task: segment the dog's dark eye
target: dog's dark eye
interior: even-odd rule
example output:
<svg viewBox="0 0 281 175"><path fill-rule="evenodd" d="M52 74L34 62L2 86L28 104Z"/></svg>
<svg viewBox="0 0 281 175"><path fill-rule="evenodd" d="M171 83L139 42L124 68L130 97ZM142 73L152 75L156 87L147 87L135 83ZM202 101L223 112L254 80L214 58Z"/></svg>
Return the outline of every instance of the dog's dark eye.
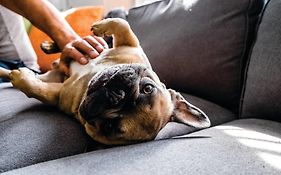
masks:
<svg viewBox="0 0 281 175"><path fill-rule="evenodd" d="M147 84L143 87L142 92L146 94L151 94L153 92L154 86L150 84Z"/></svg>

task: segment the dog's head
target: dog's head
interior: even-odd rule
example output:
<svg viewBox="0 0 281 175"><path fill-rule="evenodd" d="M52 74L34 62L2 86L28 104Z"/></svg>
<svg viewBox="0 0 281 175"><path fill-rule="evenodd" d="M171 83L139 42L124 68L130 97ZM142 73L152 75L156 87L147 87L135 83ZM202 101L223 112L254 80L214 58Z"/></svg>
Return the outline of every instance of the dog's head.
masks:
<svg viewBox="0 0 281 175"><path fill-rule="evenodd" d="M151 69L139 64L125 64L115 66L104 70L94 76L89 85L85 96L81 103L79 110L80 115L84 118L86 122L85 127L88 134L95 140L104 144L110 145L121 144L127 144L150 140L154 139L160 130L170 121L175 121L198 128L202 128L210 126L210 122L207 116L199 109L189 103L178 93L170 89L166 89L165 85L161 83L157 75Z"/></svg>

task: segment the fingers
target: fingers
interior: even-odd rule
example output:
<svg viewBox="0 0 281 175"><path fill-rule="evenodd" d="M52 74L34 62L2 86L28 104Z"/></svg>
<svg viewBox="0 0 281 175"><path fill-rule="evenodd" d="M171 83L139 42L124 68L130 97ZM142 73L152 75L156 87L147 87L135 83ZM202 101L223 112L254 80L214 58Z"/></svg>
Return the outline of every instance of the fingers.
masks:
<svg viewBox="0 0 281 175"><path fill-rule="evenodd" d="M108 45L106 41L101 37L95 36L91 36L93 37L104 47L102 48L108 49Z"/></svg>
<svg viewBox="0 0 281 175"><path fill-rule="evenodd" d="M63 62L68 65L72 59L73 60L77 61L81 64L86 64L88 63L88 59L79 51L70 43L71 44L67 44L64 48L61 54L60 60Z"/></svg>
<svg viewBox="0 0 281 175"><path fill-rule="evenodd" d="M59 64L59 69L62 73L63 71L65 75L69 76L70 74L69 69L69 65L65 64L64 62L60 61Z"/></svg>
<svg viewBox="0 0 281 175"><path fill-rule="evenodd" d="M85 38L84 36L84 40L90 44L93 48L95 48L98 53L101 53L102 52L104 48L95 38L90 36L86 36ZM91 55L88 56L93 57Z"/></svg>
<svg viewBox="0 0 281 175"><path fill-rule="evenodd" d="M66 45L65 46L62 51L60 59L60 69L66 73L68 72L68 68L69 64L72 60L76 61L83 65L88 63L90 61L87 59L93 59L97 57L103 50L108 48L108 46L104 39L99 37L89 35L83 38L80 38L72 41Z"/></svg>
<svg viewBox="0 0 281 175"><path fill-rule="evenodd" d="M62 59L66 58L70 57L69 58L79 62L79 63L84 64L88 63L88 60L87 60L85 55L92 59L97 57L105 48L108 48L108 46L104 39L99 37L89 35L89 36L84 37L83 39L81 38L73 41L67 44L64 48L62 52Z"/></svg>
<svg viewBox="0 0 281 175"><path fill-rule="evenodd" d="M73 43L73 47L83 53L87 55L91 58L96 58L99 54L99 53L103 51L103 48L101 44L100 44L95 40L87 36L83 39L78 40L74 42Z"/></svg>

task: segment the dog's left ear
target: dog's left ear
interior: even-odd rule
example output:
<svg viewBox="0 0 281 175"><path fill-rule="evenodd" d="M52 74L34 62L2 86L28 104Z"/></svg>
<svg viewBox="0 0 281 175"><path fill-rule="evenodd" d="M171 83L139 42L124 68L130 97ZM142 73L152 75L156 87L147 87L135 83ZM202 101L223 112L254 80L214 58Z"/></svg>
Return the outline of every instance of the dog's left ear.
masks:
<svg viewBox="0 0 281 175"><path fill-rule="evenodd" d="M173 101L174 108L173 113L171 117L171 121L176 122L182 123L187 125L192 126L196 128L205 128L211 126L210 121L208 117L203 111L186 101L182 95L174 90L170 89L167 90L170 92L172 103Z"/></svg>

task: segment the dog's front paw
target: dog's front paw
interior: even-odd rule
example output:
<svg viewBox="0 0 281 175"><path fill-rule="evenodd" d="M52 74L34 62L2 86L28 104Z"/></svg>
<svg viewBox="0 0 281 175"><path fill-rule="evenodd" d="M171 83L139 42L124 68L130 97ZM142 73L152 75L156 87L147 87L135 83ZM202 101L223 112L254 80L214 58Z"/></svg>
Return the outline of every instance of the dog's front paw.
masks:
<svg viewBox="0 0 281 175"><path fill-rule="evenodd" d="M113 33L108 33L110 32L105 29L104 25L103 25L99 23L96 23L92 25L91 30L92 31L94 35L102 37L107 36L109 36Z"/></svg>
<svg viewBox="0 0 281 175"><path fill-rule="evenodd" d="M28 96L29 96L29 92L31 91L33 87L36 87L36 85L40 80L37 78L36 77L35 73L30 70L26 68L19 68L19 69L11 71L10 76L11 83L12 83L14 87L22 91Z"/></svg>
<svg viewBox="0 0 281 175"><path fill-rule="evenodd" d="M112 35L116 25L118 25L119 21L119 19L115 18L107 18L109 19L105 19L95 23L92 25L91 30L92 31L94 35L99 36L110 36Z"/></svg>

